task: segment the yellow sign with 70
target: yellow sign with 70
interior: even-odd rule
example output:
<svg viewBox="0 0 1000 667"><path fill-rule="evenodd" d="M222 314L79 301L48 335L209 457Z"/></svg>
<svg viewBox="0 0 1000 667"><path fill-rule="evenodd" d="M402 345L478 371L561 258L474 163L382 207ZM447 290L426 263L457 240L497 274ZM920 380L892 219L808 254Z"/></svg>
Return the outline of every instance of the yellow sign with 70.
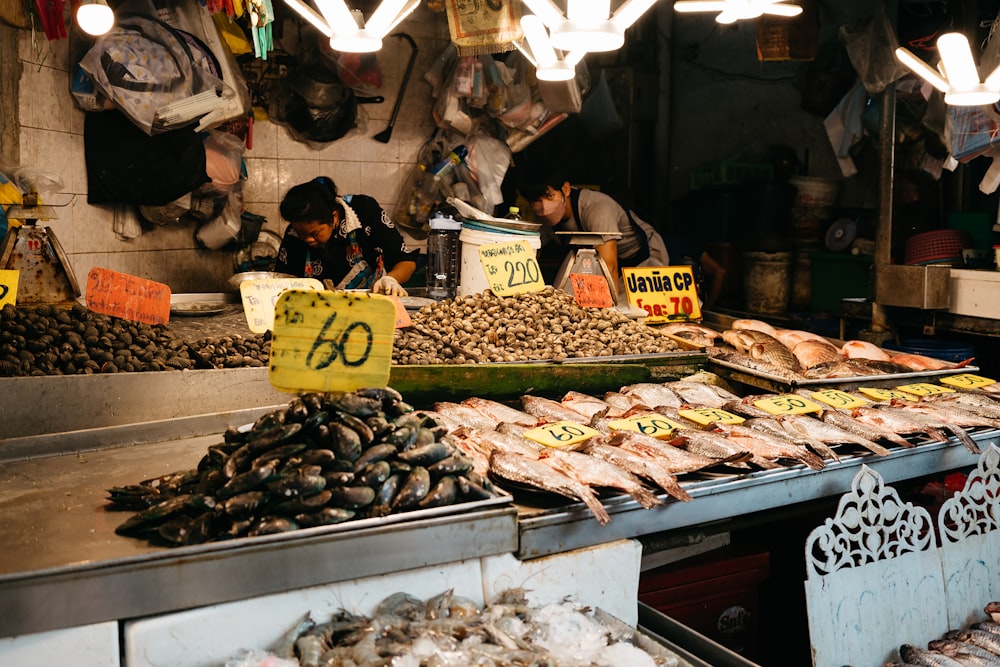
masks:
<svg viewBox="0 0 1000 667"><path fill-rule="evenodd" d="M668 266L666 267L646 267L626 268L622 270L628 301L634 307L647 311L647 321L651 323L696 320L701 319L700 304L691 266Z"/></svg>

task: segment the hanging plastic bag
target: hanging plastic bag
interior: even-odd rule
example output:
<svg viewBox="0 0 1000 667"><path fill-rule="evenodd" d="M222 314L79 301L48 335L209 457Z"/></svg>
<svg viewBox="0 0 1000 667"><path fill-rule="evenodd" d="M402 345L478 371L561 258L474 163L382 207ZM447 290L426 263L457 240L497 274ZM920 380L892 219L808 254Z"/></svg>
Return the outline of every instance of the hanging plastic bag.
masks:
<svg viewBox="0 0 1000 667"><path fill-rule="evenodd" d="M597 83L583 102L579 118L580 122L591 135L600 136L623 130L624 123L616 108L606 76L603 70Z"/></svg>
<svg viewBox="0 0 1000 667"><path fill-rule="evenodd" d="M468 150L466 162L477 183L483 202L482 206L476 205L483 210L491 211L504 201L501 185L512 161L511 149L505 143L494 137L480 133L465 139Z"/></svg>
<svg viewBox="0 0 1000 667"><path fill-rule="evenodd" d="M895 50L899 45L898 39L885 11L884 5L879 3L872 18L866 23L860 26L842 25L839 30L840 38L843 42L852 65L859 76L867 92L873 94L881 93L887 85L906 75L909 71L895 56Z"/></svg>

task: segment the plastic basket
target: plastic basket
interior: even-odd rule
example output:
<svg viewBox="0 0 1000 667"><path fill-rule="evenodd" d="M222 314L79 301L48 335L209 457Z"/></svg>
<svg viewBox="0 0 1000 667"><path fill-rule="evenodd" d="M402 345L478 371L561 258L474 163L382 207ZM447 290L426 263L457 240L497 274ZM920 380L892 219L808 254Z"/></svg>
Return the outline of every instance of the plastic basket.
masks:
<svg viewBox="0 0 1000 667"><path fill-rule="evenodd" d="M958 263L963 262L962 249L972 247L972 242L970 234L963 230L945 229L917 234L907 239L905 243L905 249L904 260L906 265L918 265L953 262Z"/></svg>
<svg viewBox="0 0 1000 667"><path fill-rule="evenodd" d="M695 190L712 186L741 184L747 182L771 181L773 177L773 166L769 164L732 162L728 161L719 161L706 164L692 169L690 173L691 189Z"/></svg>

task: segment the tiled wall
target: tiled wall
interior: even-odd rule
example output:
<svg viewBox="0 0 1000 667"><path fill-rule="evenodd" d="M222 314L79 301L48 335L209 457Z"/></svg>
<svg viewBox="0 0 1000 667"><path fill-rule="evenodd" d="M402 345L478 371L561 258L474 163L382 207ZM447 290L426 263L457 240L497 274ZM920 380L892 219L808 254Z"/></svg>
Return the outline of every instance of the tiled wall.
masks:
<svg viewBox="0 0 1000 667"><path fill-rule="evenodd" d="M104 267L163 282L175 293L226 291L225 282L234 271L233 248L213 251L200 248L195 238L196 224L157 226L145 224L142 236L121 241L114 232L114 206L88 206L83 134L83 113L76 108L69 90L71 40L47 42L42 34L21 29L19 36L19 59L23 66L20 82L19 116L21 127L20 164L57 177L63 183L62 191L44 200L57 207L58 219L41 223L51 227L67 254L79 284L83 290L91 267ZM371 138L387 126L410 52L409 44L398 38L387 39L377 58L383 74L383 103L359 105L359 127L320 151L294 140L283 127L267 122L256 122L252 148L244 155L249 176L244 186L245 210L267 217L266 230L283 231L277 208L284 192L292 185L322 174L334 178L342 193L361 192L375 197L392 213L407 175L415 164L418 148L433 132L431 87L422 76L449 42L446 16L421 7L397 28L411 35L418 44L418 55L392 135L387 145Z"/></svg>

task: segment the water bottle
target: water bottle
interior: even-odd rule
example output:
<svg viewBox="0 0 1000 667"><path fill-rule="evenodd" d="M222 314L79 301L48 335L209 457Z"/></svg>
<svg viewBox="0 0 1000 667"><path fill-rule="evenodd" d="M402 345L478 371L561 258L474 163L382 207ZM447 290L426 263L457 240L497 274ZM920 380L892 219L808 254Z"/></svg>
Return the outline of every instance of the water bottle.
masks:
<svg viewBox="0 0 1000 667"><path fill-rule="evenodd" d="M506 219L519 221L522 220L519 207L515 206L511 206L508 213L505 217Z"/></svg>
<svg viewBox="0 0 1000 667"><path fill-rule="evenodd" d="M462 223L436 211L429 221L430 230L427 239L427 254L426 277L427 294L429 298L440 300L455 297L459 281L461 242L459 238L462 228Z"/></svg>

